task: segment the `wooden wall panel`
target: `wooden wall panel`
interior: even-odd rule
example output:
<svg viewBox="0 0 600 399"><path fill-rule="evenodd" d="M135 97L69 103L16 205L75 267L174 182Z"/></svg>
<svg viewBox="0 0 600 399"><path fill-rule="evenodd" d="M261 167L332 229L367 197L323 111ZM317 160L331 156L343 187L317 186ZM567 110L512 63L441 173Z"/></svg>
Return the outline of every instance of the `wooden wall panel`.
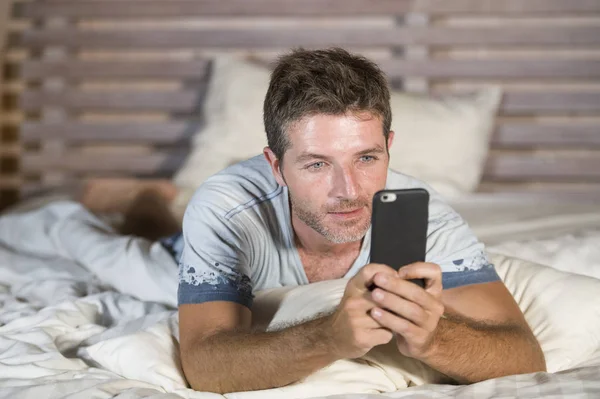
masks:
<svg viewBox="0 0 600 399"><path fill-rule="evenodd" d="M2 68L0 68L0 209L17 200L17 190L19 183L17 174L19 149L16 143L17 134L16 127L8 125L8 119L7 110L14 104L10 104L10 99L6 98L6 85L4 73ZM0 66L4 65L6 52L6 43L8 35L8 28L12 4L12 0L0 1Z"/></svg>
<svg viewBox="0 0 600 399"><path fill-rule="evenodd" d="M488 28L470 27L409 27L357 29L352 27L344 28L327 28L307 29L303 27L293 28L283 28L261 27L240 29L210 28L199 30L175 30L167 29L107 31L82 31L76 28L66 29L51 29L25 32L20 35L14 35L9 38L12 45L39 49L48 46L63 46L70 49L152 49L157 50L167 48L249 48L260 49L273 47L284 49L297 46L314 47L338 46L362 48L413 45L444 46L552 46L556 45L569 46L592 46L600 44L600 26L585 27L575 26L567 26L559 30L544 26L516 27L509 29L501 26Z"/></svg>
<svg viewBox="0 0 600 399"><path fill-rule="evenodd" d="M450 71L455 63L470 63L475 66L489 64L484 72L459 75L437 75L430 79L432 92L440 92L469 90L489 83L502 85L504 92L503 103L491 144L491 149L480 190L491 192L529 192L546 193L553 196L600 198L600 109L597 102L600 98L600 78L596 75L599 69L600 54L598 45L568 46L558 44L554 46L490 46L470 49L460 46L437 48L431 56L439 63L449 63ZM565 27L600 27L600 13L584 15L577 13L566 13L560 16L547 14L531 16L523 14L512 19L498 12L487 15L447 15L436 20L438 26L458 28L467 26L471 28L502 27L507 30L532 26L562 31ZM463 72L474 66L463 66Z"/></svg>
<svg viewBox="0 0 600 399"><path fill-rule="evenodd" d="M272 0L230 0L225 2L220 0L171 0L167 2L158 0L138 0L134 2L120 3L118 7L106 6L107 1L97 1L59 0L39 4L25 3L20 5L18 13L26 18L38 18L56 16L66 16L72 18L123 18L229 16L251 17L256 16L325 16L329 17L379 15L401 15L411 12L425 13L434 15L445 14L482 14L495 13L508 15L581 13L600 12L600 4L594 0L576 0L572 1L556 0L504 0L500 2L492 0L377 0L373 1L355 0L335 1L309 0L282 2L278 4Z"/></svg>
<svg viewBox="0 0 600 399"><path fill-rule="evenodd" d="M515 191L600 193L600 50L600 2L596 0L376 0L307 0L298 2L273 0L169 0L140 0L125 2L114 0L30 0L15 2L5 72L8 79L3 96L20 109L3 118L12 131L20 130L21 144L13 144L0 152L22 159L22 173L0 178L0 187L23 187L23 192L69 184L91 176L169 175L182 163L192 135L203 125L199 114L212 56L226 53L269 60L290 46L341 45L375 59L394 82L413 92L452 93L471 91L487 84L500 84L505 92L481 191Z"/></svg>

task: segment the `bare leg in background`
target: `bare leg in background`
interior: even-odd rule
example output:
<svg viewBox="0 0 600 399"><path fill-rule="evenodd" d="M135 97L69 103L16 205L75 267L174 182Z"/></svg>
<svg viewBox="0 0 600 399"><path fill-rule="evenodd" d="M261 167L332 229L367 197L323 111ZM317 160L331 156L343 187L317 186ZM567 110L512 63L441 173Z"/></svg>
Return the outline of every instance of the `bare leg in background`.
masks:
<svg viewBox="0 0 600 399"><path fill-rule="evenodd" d="M80 202L93 213L119 213L124 215L123 222L119 230L120 234L142 237L153 241L176 233L181 230L180 224L171 213L170 205L177 194L177 188L168 180L109 179L108 179L94 179L87 184L81 196Z"/></svg>

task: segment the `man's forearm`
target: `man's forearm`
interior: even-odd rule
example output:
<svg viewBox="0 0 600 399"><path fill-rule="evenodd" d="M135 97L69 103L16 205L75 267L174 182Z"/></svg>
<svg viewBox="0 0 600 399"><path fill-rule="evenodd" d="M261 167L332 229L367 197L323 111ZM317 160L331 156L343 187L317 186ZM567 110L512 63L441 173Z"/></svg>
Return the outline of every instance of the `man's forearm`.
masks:
<svg viewBox="0 0 600 399"><path fill-rule="evenodd" d="M327 328L328 317L326 316L279 331L269 332L234 331L222 332L205 339L195 346L194 353L183 357L185 374L192 387L196 390L222 393L265 389L284 386L299 380L337 360L331 349L331 341Z"/></svg>
<svg viewBox="0 0 600 399"><path fill-rule="evenodd" d="M544 355L537 341L530 332L517 325L490 325L450 315L446 318L440 319L434 338L432 349L425 359L420 359L430 366L452 378L460 383L471 383L506 375L521 374L546 370Z"/></svg>

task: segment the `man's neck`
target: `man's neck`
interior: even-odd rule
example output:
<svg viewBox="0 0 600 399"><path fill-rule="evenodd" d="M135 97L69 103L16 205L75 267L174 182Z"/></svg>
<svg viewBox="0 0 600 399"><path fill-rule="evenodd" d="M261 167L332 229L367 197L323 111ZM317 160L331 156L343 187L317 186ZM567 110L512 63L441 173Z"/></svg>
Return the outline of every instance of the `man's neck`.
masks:
<svg viewBox="0 0 600 399"><path fill-rule="evenodd" d="M294 240L297 250L311 256L333 257L344 256L360 251L362 239L354 242L338 244L328 240L319 233L307 225L292 212L292 224L295 236Z"/></svg>

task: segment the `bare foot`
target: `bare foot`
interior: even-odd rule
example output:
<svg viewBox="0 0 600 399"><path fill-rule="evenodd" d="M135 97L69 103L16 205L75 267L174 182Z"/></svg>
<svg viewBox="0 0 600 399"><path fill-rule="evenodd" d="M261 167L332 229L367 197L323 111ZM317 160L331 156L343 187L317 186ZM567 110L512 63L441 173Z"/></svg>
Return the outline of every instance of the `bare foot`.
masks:
<svg viewBox="0 0 600 399"><path fill-rule="evenodd" d="M151 191L162 197L167 204L172 202L177 194L177 188L170 180L164 179L149 179L145 180L132 178L93 178L86 182L79 200L84 206L93 212L113 213L123 213L129 210L135 199L144 191Z"/></svg>

